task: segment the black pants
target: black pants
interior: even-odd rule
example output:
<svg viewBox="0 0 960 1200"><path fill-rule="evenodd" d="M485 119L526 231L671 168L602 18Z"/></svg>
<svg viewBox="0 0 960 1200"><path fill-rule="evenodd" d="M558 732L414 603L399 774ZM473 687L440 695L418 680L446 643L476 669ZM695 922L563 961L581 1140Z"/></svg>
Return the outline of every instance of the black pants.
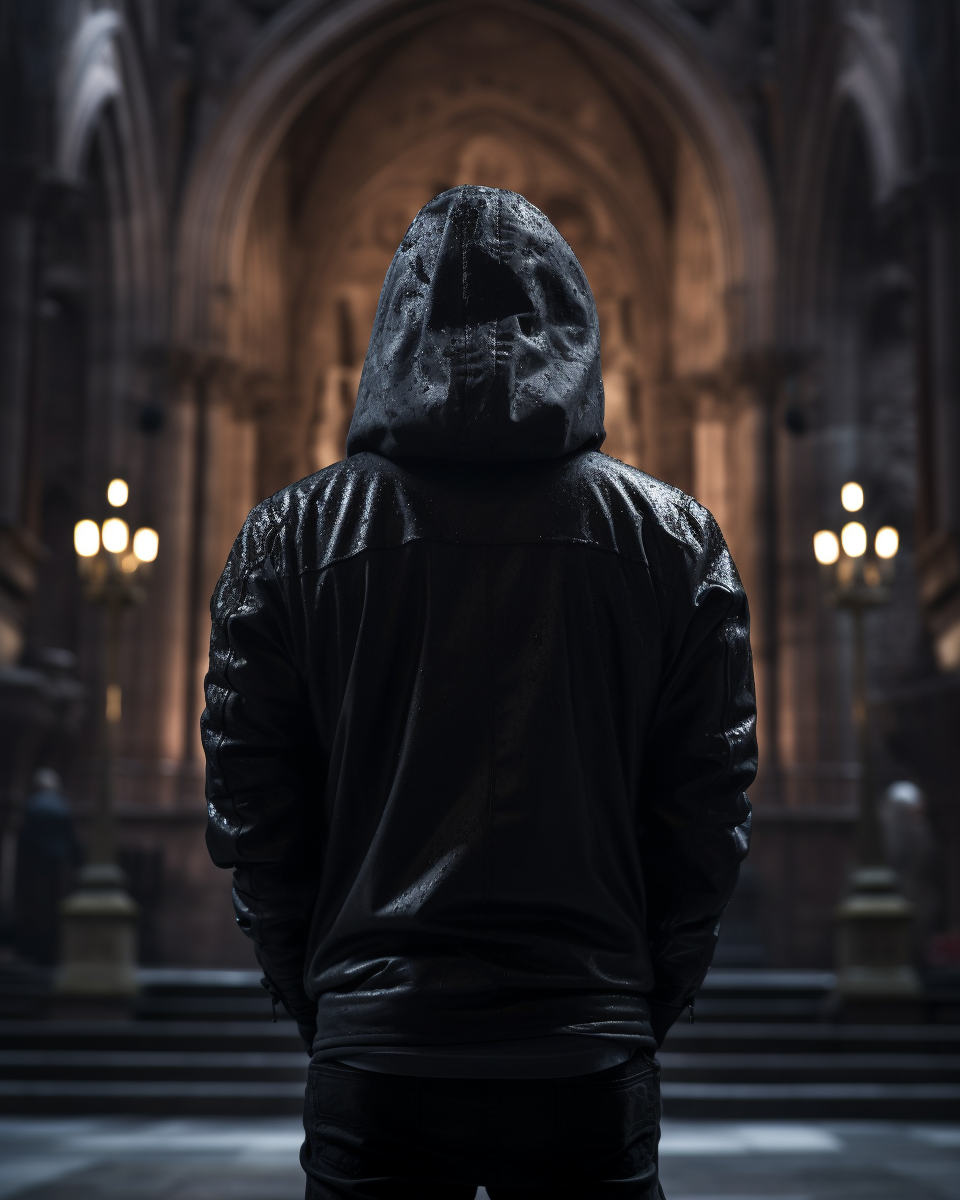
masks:
<svg viewBox="0 0 960 1200"><path fill-rule="evenodd" d="M660 1108L659 1064L640 1051L627 1062L596 1074L549 1080L456 1080L403 1076L367 1071L332 1062L313 1062L309 1069L304 1120L306 1137L300 1160L307 1175L306 1200L473 1200L478 1185L485 1185L492 1200L592 1200L603 1197L662 1200L657 1165Z"/></svg>

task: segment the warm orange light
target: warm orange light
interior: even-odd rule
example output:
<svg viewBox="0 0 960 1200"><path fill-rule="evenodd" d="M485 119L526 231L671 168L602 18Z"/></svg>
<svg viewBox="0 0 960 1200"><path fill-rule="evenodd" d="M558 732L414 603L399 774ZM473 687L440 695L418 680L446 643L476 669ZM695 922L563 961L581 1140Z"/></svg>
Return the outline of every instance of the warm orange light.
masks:
<svg viewBox="0 0 960 1200"><path fill-rule="evenodd" d="M875 539L875 550L878 557L885 559L891 559L897 554L899 546L899 537L898 532L894 527L884 526L878 530Z"/></svg>
<svg viewBox="0 0 960 1200"><path fill-rule="evenodd" d="M814 551L817 561L823 565L831 565L837 562L840 554L840 545L835 533L828 530L820 530L814 536Z"/></svg>
<svg viewBox="0 0 960 1200"><path fill-rule="evenodd" d="M100 546L100 532L96 523L91 520L82 520L75 525L74 536L74 542L76 553L82 557L92 557L97 554Z"/></svg>
<svg viewBox="0 0 960 1200"><path fill-rule="evenodd" d="M133 539L133 552L141 563L152 563L157 557L159 545L159 539L156 531L148 527L142 527L135 532Z"/></svg>
<svg viewBox="0 0 960 1200"><path fill-rule="evenodd" d="M116 507L122 507L127 503L129 496L129 487L125 480L118 478L114 478L109 484L107 490L107 499L111 506Z"/></svg>
<svg viewBox="0 0 960 1200"><path fill-rule="evenodd" d="M103 522L102 531L102 542L105 549L112 553L119 554L126 550L129 540L129 529L127 523L119 518L110 518Z"/></svg>
<svg viewBox="0 0 960 1200"><path fill-rule="evenodd" d="M867 542L867 535L865 527L860 522L848 522L841 531L841 542L844 552L850 557L854 558L862 556L866 552Z"/></svg>
<svg viewBox="0 0 960 1200"><path fill-rule="evenodd" d="M846 511L853 512L859 511L863 507L864 501L864 493L862 488L857 482L848 482L841 488L841 501L843 506Z"/></svg>

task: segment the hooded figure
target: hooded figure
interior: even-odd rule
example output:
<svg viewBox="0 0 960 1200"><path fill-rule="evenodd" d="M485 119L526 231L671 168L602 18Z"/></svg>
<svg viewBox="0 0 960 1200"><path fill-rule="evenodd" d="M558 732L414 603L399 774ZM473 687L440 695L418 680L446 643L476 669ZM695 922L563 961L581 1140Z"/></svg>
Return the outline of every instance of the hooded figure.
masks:
<svg viewBox="0 0 960 1200"><path fill-rule="evenodd" d="M598 452L604 436L598 319L589 286L573 252L543 214L514 193L469 186L442 193L418 214L387 270L343 461L285 489L252 510L216 589L202 734L207 757L208 847L216 864L233 868L237 921L254 942L268 987L297 1021L312 1054L302 1157L310 1196L472 1196L480 1183L496 1198L561 1183L581 1195L657 1196L657 1045L702 982L749 837L747 789L756 772L755 713L746 598L721 534L710 514L683 493Z"/></svg>
<svg viewBox="0 0 960 1200"><path fill-rule="evenodd" d="M347 443L348 456L367 450L395 459L415 457L484 462L554 459L578 450L598 447L604 438L599 332L596 310L588 282L573 252L544 215L515 193L472 187L448 191L423 208L398 250L383 286Z"/></svg>

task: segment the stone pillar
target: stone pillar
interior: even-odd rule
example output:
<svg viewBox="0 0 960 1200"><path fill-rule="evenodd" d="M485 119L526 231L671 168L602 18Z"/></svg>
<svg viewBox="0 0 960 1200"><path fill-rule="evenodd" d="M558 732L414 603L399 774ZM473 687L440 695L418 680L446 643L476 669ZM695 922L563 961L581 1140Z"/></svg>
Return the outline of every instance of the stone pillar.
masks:
<svg viewBox="0 0 960 1200"><path fill-rule="evenodd" d="M960 665L960 345L960 140L956 117L958 98L956 62L960 40L960 21L954 4L909 5L905 27L916 95L918 146L922 158L918 172L918 249L916 266L918 305L918 414L920 418L920 462L921 496L917 563L922 604L938 665L943 672L955 672Z"/></svg>
<svg viewBox="0 0 960 1200"><path fill-rule="evenodd" d="M694 494L698 501L710 510L728 539L731 524L729 443L731 442L728 419L721 402L714 392L705 390L699 395L696 418L692 430L693 448Z"/></svg>
<svg viewBox="0 0 960 1200"><path fill-rule="evenodd" d="M27 421L28 367L32 320L34 227L32 214L19 207L3 213L0 222L0 293L3 299L0 314L0 521L10 525L19 523L24 482L23 477Z"/></svg>
<svg viewBox="0 0 960 1200"><path fill-rule="evenodd" d="M775 477L775 449L765 437L764 392L753 371L739 366L689 382L693 415L690 435L693 473L692 490L696 499L711 511L721 527L744 584L750 606L759 713L758 728L765 795L776 794L779 724L777 699L779 647L775 577L779 567L776 539L771 531L777 520L776 507L768 496Z"/></svg>
<svg viewBox="0 0 960 1200"><path fill-rule="evenodd" d="M184 756L199 762L202 758L199 734L199 719L203 706L203 680L207 667L210 622L209 601L237 534L255 501L257 442L255 421L247 401L245 382L241 373L230 364L221 363L194 379L192 515L190 525L191 556L189 589L184 742Z"/></svg>
<svg viewBox="0 0 960 1200"><path fill-rule="evenodd" d="M173 366L167 421L157 448L157 526L160 539L160 552L145 612L151 622L151 641L155 658L153 673L155 689L149 701L156 745L151 755L165 764L181 764L186 756L185 740L189 629L191 620L191 568L195 510L193 499L198 417L196 398L197 382L187 363L181 363L179 373Z"/></svg>
<svg viewBox="0 0 960 1200"><path fill-rule="evenodd" d="M957 345L960 322L960 236L958 212L960 193L954 170L930 169L925 180L925 204L921 210L924 227L923 244L919 255L920 333L919 405L921 418L920 476L925 482L921 515L921 538L916 558L922 603L939 668L949 673L960 667L960 350Z"/></svg>
<svg viewBox="0 0 960 1200"><path fill-rule="evenodd" d="M28 453L28 405L35 296L34 278L35 220L24 195L0 214L0 669L17 661L23 648L23 623L26 605L35 588L40 547L34 536L23 527Z"/></svg>
<svg viewBox="0 0 960 1200"><path fill-rule="evenodd" d="M0 123L3 129L4 153L0 168L0 712L6 721L0 752L0 920L9 936L12 909L19 809L39 732L47 716L44 676L17 667L24 646L23 629L27 604L36 587L36 568L41 547L24 526L31 351L36 301L36 241L37 173L44 160L41 114L43 89L49 86L49 53L43 41L48 33L47 15L39 11L32 22L26 18L25 5L6 5L4 12L4 35L0 49Z"/></svg>

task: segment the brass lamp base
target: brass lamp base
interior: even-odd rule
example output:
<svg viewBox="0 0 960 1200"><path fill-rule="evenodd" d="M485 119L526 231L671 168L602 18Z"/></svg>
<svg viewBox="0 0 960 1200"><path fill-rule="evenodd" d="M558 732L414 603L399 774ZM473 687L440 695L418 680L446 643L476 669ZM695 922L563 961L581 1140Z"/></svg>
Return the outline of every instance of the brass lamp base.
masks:
<svg viewBox="0 0 960 1200"><path fill-rule="evenodd" d="M850 892L838 908L838 968L834 1007L847 1016L877 1020L918 1020L922 1011L922 984L911 960L912 905L898 892L896 873L886 866L859 867L852 874Z"/></svg>
<svg viewBox="0 0 960 1200"><path fill-rule="evenodd" d="M55 980L55 992L59 998L73 998L109 1002L129 1001L137 992L136 965L136 923L139 911L137 904L125 890L125 878L119 867L108 863L93 863L84 868L80 875L78 889L66 897L61 905L61 923L62 939L61 964Z"/></svg>

